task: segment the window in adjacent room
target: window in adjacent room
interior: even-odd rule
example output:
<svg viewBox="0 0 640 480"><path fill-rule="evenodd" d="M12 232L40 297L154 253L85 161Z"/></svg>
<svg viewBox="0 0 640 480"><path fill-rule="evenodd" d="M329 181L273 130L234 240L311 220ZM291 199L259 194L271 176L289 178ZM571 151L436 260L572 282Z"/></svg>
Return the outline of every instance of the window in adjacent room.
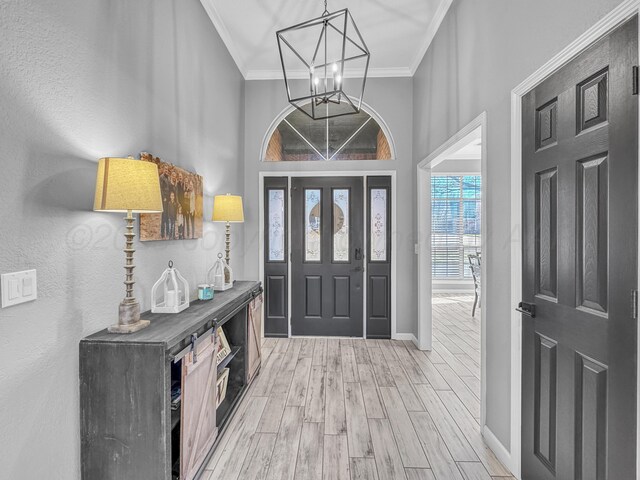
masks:
<svg viewBox="0 0 640 480"><path fill-rule="evenodd" d="M470 254L480 253L481 245L481 177L476 175L433 175L432 180L432 270L434 279L460 280L472 278L467 257Z"/></svg>

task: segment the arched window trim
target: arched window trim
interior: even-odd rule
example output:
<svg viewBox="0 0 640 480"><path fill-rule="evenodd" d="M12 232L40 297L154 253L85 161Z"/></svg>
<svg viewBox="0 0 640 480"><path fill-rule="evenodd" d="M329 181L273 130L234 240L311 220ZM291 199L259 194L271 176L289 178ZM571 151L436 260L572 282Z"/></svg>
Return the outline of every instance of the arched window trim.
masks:
<svg viewBox="0 0 640 480"><path fill-rule="evenodd" d="M291 163L289 162L269 162L265 160L270 139L281 122L285 120L288 115L296 109L293 105L287 105L281 112L271 123L263 139L260 157L260 162L269 163ZM374 109L364 102L362 102L361 109L377 122L386 138L391 151L391 159L386 161L391 161L396 160L396 151L395 142L388 126L384 120ZM333 162L359 162L362 160L330 160ZM378 160L369 160L372 161L380 161Z"/></svg>

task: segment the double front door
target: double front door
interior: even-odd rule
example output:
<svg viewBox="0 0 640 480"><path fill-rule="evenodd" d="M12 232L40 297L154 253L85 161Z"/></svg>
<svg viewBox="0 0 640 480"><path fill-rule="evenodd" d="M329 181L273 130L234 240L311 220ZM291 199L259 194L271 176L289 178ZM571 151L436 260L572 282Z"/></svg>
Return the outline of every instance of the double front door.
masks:
<svg viewBox="0 0 640 480"><path fill-rule="evenodd" d="M638 206L638 97L633 92L634 67L638 58L638 24L636 18L609 34L523 98L523 302L522 480L577 479L636 479L637 298Z"/></svg>
<svg viewBox="0 0 640 480"><path fill-rule="evenodd" d="M265 180L265 336L286 336L290 333L294 336L334 336L380 338L391 338L391 238L390 177L384 176L364 177L272 177Z"/></svg>

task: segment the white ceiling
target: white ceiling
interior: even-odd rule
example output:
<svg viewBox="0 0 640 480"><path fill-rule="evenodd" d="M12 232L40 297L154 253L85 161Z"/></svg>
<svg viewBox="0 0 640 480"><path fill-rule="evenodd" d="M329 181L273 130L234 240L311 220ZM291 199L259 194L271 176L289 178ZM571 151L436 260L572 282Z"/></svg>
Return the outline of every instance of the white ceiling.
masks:
<svg viewBox="0 0 640 480"><path fill-rule="evenodd" d="M450 159L471 159L480 160L482 157L482 144L481 139L476 139L453 154L448 157Z"/></svg>
<svg viewBox="0 0 640 480"><path fill-rule="evenodd" d="M380 0L328 0L328 9L332 12L347 7L352 15L371 53L370 77L390 77L413 76L453 0L396 0L384 2ZM275 32L283 28L320 16L324 8L322 0L200 0L243 75L247 79L278 79L282 77Z"/></svg>

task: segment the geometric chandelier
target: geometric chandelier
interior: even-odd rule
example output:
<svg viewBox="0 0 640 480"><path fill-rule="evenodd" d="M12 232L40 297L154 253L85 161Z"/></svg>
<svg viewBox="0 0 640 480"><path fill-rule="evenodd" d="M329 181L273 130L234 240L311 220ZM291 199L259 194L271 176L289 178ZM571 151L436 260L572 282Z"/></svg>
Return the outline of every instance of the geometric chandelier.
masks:
<svg viewBox="0 0 640 480"><path fill-rule="evenodd" d="M332 13L328 12L326 0L324 0L325 9L321 16L276 32L285 85L289 103L315 120L323 119L359 113L361 106L369 67L370 53L348 9L343 9Z"/></svg>

